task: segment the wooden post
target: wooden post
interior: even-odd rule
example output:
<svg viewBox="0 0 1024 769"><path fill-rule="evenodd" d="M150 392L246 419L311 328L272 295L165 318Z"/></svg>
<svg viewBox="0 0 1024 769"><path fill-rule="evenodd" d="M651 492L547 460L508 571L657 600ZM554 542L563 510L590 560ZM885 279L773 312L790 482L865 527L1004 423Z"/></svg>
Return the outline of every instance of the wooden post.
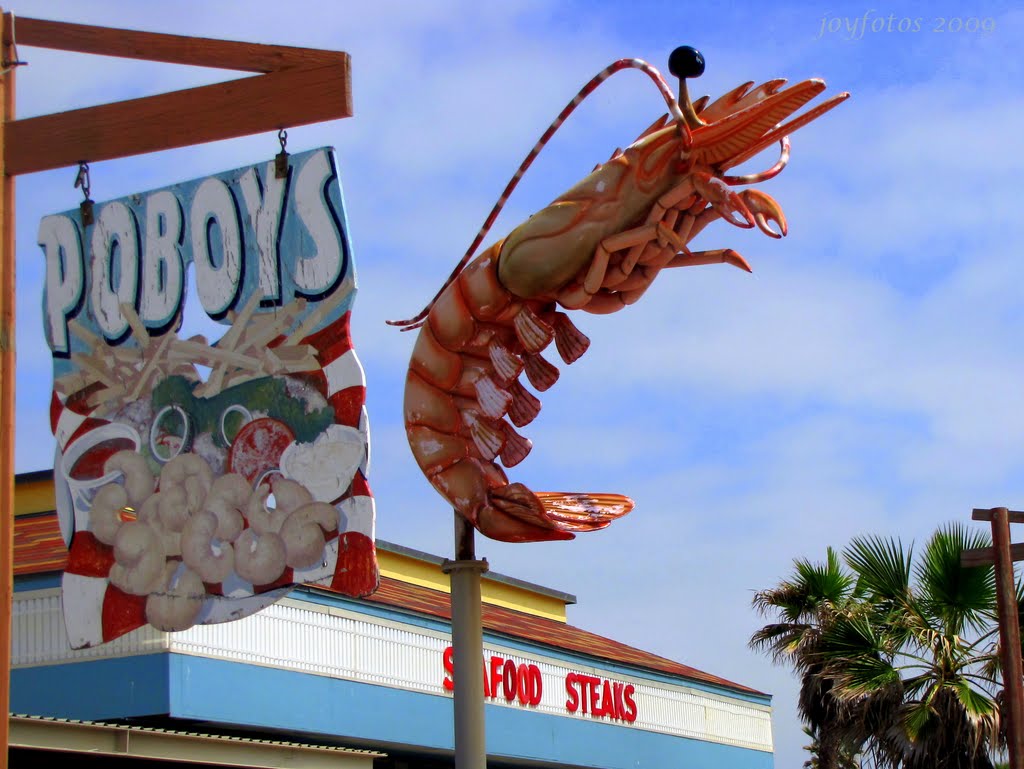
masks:
<svg viewBox="0 0 1024 769"><path fill-rule="evenodd" d="M1010 533L1007 507L992 508L992 529L998 609L1003 668L1003 679L1009 718L1007 733L1010 769L1024 769L1024 694L1018 610L1016 595L1013 563L1010 548Z"/></svg>
<svg viewBox="0 0 1024 769"><path fill-rule="evenodd" d="M994 563L998 618L1007 721L1006 728L1009 757L1009 769L1024 769L1024 673L1022 661L1018 610L1013 562L1024 558L1019 547L1011 545L1009 522L1024 522L1024 513L999 507L988 510L974 509L972 519L991 521L993 547L967 550L961 554L961 563L967 567Z"/></svg>
<svg viewBox="0 0 1024 769"><path fill-rule="evenodd" d="M3 92L0 119L0 202L0 517L0 573L3 581L0 593L0 720L1 769L8 767L9 706L10 699L11 620L13 600L14 461L15 423L15 380L16 376L15 337L15 199L14 178L3 163L3 149L6 145L6 123L14 118L15 104L15 51L7 34L9 13L2 13L3 22L0 86Z"/></svg>
<svg viewBox="0 0 1024 769"><path fill-rule="evenodd" d="M441 569L450 575L451 589L454 691L453 695L455 762L455 769L486 769L486 752L482 661L483 655L482 634L481 575L489 569L486 560L476 560L473 528L459 513L455 511L455 561L445 561Z"/></svg>

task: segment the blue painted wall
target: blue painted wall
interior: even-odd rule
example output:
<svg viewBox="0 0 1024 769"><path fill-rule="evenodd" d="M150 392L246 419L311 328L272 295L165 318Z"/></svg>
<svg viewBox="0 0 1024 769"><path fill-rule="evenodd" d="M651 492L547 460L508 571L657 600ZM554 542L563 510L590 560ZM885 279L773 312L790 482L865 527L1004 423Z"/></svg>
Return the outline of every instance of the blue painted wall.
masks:
<svg viewBox="0 0 1024 769"><path fill-rule="evenodd" d="M452 750L452 699L277 669L172 654L170 669L171 716L234 724L328 734L375 742ZM663 769L671 765L691 769L773 769L773 754L594 722L495 706L486 706L487 748L490 756L618 769Z"/></svg>
<svg viewBox="0 0 1024 769"><path fill-rule="evenodd" d="M11 673L10 709L12 713L86 720L97 720L170 713L169 669L171 660L168 654L151 654L139 656L14 669Z"/></svg>

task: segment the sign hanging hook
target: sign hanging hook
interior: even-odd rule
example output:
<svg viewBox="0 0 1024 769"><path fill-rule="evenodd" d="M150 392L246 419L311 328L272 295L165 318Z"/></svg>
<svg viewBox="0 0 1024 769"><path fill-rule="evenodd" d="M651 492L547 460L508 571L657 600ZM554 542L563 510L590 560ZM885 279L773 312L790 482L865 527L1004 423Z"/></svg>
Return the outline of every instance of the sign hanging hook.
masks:
<svg viewBox="0 0 1024 769"><path fill-rule="evenodd" d="M9 12L11 33L10 50L12 58L7 58L7 53L5 50L3 59L0 63L0 75L4 75L19 66L25 66L29 62L21 60L18 54L16 38L16 17L14 12Z"/></svg>
<svg viewBox="0 0 1024 769"><path fill-rule="evenodd" d="M90 191L91 187L89 165L84 161L80 161L78 171L74 184L75 189L81 187L84 199L80 205L80 210L83 227L86 227L92 224L94 220L93 211L93 202L90 197Z"/></svg>
<svg viewBox="0 0 1024 769"><path fill-rule="evenodd" d="M279 179L287 177L289 165L288 162L288 153L286 152L287 136L287 131L282 127L278 132L278 139L280 143L281 151L275 157L275 176Z"/></svg>

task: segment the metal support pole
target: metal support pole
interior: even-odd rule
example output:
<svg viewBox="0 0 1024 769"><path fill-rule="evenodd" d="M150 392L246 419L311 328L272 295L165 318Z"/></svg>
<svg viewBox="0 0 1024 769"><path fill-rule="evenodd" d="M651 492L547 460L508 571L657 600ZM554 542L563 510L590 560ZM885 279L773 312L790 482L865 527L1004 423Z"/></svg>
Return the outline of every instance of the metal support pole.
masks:
<svg viewBox="0 0 1024 769"><path fill-rule="evenodd" d="M1007 738L1009 753L1009 769L1024 769L1024 693L1024 678L1022 674L1022 665L1018 611L1016 596L1013 561L1011 556L1009 519L1007 507L992 508L991 525L992 529L996 584L1004 683L1008 715Z"/></svg>
<svg viewBox="0 0 1024 769"><path fill-rule="evenodd" d="M488 570L487 560L475 560L474 529L455 511L455 550L456 560L443 562L442 570L450 575L451 587L454 695L454 736L456 769L486 769L486 758L482 660L483 656L481 598L481 575Z"/></svg>

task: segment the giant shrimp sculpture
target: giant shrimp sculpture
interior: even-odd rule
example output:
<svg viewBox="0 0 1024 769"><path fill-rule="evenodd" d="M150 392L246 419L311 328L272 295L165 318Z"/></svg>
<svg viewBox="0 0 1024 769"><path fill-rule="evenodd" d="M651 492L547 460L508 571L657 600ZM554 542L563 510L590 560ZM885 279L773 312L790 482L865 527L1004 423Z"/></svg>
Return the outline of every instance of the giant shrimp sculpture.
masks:
<svg viewBox="0 0 1024 769"><path fill-rule="evenodd" d="M725 263L750 271L747 262L732 249L691 252L686 244L719 217L738 227L757 228L775 239L787 233L783 212L771 197L755 189L732 189L773 178L788 163L790 135L848 97L840 93L787 123L779 125L826 88L822 81L811 78L783 90L784 80L771 80L755 88L748 82L709 104L707 96L691 104L684 79L701 75L705 64L698 51L684 46L671 54L670 71L681 78L678 102L658 71L643 61L623 58L598 74L568 104L520 166L463 259L430 304L413 319L390 322L407 330L421 327L408 372L404 408L408 438L415 458L432 485L480 532L494 539L513 542L572 539L575 532L598 530L633 509L633 500L618 494L534 492L521 483L510 483L496 460L510 468L525 459L533 444L514 430L533 421L541 402L518 381L522 372L539 392L555 383L559 371L540 354L553 340L564 363L573 363L588 349L589 341L558 308L612 314L637 301L663 268ZM520 177L562 122L589 93L615 72L628 68L639 68L656 83L670 110L630 145L468 264ZM726 172L777 142L782 146L779 161L767 171L737 177Z"/></svg>

